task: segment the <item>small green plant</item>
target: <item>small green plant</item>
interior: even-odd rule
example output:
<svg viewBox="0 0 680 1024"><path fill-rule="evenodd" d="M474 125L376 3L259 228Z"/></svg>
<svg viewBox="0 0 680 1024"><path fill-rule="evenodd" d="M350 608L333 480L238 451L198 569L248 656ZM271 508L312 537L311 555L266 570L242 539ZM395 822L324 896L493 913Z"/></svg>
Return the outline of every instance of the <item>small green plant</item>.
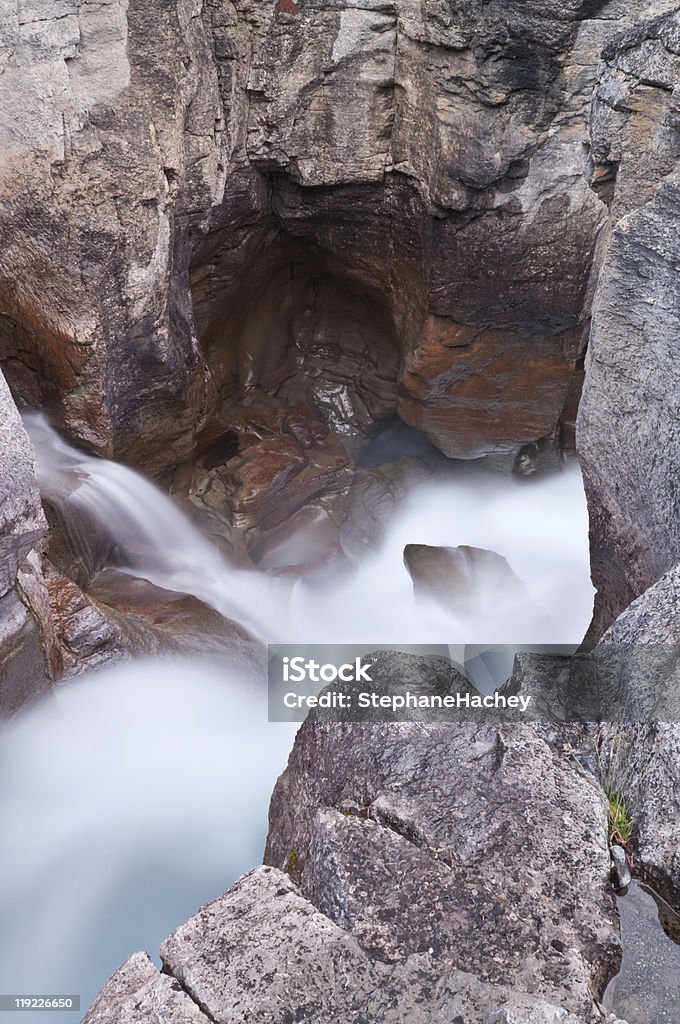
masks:
<svg viewBox="0 0 680 1024"><path fill-rule="evenodd" d="M629 801L620 793L608 794L609 804L609 842L611 846L615 844L626 847L632 838L633 832L633 824L630 805Z"/></svg>
<svg viewBox="0 0 680 1024"><path fill-rule="evenodd" d="M631 798L635 782L630 766L628 756L629 745L626 735L614 732L606 736L600 731L597 742L597 759L600 782L609 802L609 843L627 847L634 835L634 825Z"/></svg>

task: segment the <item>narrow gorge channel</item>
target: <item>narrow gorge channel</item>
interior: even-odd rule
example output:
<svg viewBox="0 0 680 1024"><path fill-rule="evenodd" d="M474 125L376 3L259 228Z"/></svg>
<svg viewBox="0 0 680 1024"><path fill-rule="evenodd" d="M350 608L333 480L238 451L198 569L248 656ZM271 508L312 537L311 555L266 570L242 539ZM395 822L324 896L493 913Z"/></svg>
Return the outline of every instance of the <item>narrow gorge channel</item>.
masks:
<svg viewBox="0 0 680 1024"><path fill-rule="evenodd" d="M672 0L257 0L0 0L0 1013L20 1024L356 1024L670 1024L677 1019L680 892L680 361L680 7Z"/></svg>
<svg viewBox="0 0 680 1024"><path fill-rule="evenodd" d="M199 905L219 895L226 885L260 862L267 831L267 809L274 781L285 766L295 727L267 722L262 647L245 643L248 634L262 642L359 644L368 651L380 646L464 657L465 644L578 645L592 615L585 498L576 462L530 481L478 465L452 464L441 481L413 486L382 526L386 533L351 566L333 567L300 580L235 569L169 497L134 470L72 449L40 416L26 416L43 500L73 526L73 560L81 565L95 549L109 553L88 588L100 603L126 592L133 603L136 584L150 583L159 594L190 595L242 629L242 639L220 650L199 652L190 638L191 661L184 655L181 623L176 624L169 654L78 677L1 730L0 815L6 824L0 844L9 898L0 905L0 986L32 987L36 961L50 990L79 993L89 1001L130 948L157 949L165 935ZM457 584L448 569L449 599L426 589L442 576L441 558L462 544L472 551L493 551L495 560L467 563ZM403 560L406 545L423 545L441 561L410 569ZM373 449L395 444L392 434ZM57 934L49 926L55 917L62 923ZM305 548L305 533L291 544Z"/></svg>

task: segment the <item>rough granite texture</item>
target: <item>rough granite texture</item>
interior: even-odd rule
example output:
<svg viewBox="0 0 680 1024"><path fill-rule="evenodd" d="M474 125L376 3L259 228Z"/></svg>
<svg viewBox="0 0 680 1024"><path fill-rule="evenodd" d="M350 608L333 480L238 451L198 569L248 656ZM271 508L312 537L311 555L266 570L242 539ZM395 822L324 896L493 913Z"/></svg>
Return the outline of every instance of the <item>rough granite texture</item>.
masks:
<svg viewBox="0 0 680 1024"><path fill-rule="evenodd" d="M634 847L636 865L640 874L680 913L680 708L674 716L665 716L665 721L649 721L608 728L606 735L608 747L618 753L624 790L630 799L635 826ZM676 566L626 609L603 636L601 644L633 645L634 651L659 648L669 665L664 681L668 691L680 696L680 671L678 653L680 638L680 620L678 570Z"/></svg>
<svg viewBox="0 0 680 1024"><path fill-rule="evenodd" d="M0 597L14 586L19 568L23 563L31 550L46 533L47 526L40 501L34 470L34 453L4 378L0 372Z"/></svg>
<svg viewBox="0 0 680 1024"><path fill-rule="evenodd" d="M429 951L444 965L471 972L484 982L512 984L522 991L537 993L585 1019L592 1011L592 991L598 992L612 972L618 955L618 937L611 895L607 888L609 861L606 839L606 805L600 789L563 747L558 732L552 746L537 728L528 725L388 723L339 724L308 720L300 730L286 771L277 784L272 800L266 862L292 873L307 898L339 925L352 933L373 958L389 963ZM433 666L407 655L385 654L373 658L375 679L395 676L412 690L429 685ZM576 896L572 885L575 875L581 880Z"/></svg>
<svg viewBox="0 0 680 1024"><path fill-rule="evenodd" d="M325 1024L592 1024L606 1019L596 1002L621 955L615 901L608 883L607 804L592 776L583 771L565 733L523 725L332 724L308 719L300 730L287 769L278 784L271 803L267 866L255 869L174 932L160 949L164 974L175 980L214 1024L290 1024L295 1021ZM430 689L439 668L412 656L383 653L373 656L375 678L395 678L414 691ZM114 975L85 1020L87 1024L121 1020L117 992L123 989L128 1010L136 1005L124 981L139 955ZM569 736L587 745L586 734L572 730ZM124 1020L144 1021L140 1009Z"/></svg>
<svg viewBox="0 0 680 1024"><path fill-rule="evenodd" d="M287 875L273 868L261 867L242 878L227 894L205 907L166 941L161 950L164 969L176 978L216 1024L244 1024L256 1020L265 1024L284 1024L291 1021L308 1021L314 1024L418 1024L461 1020L468 1024L515 1021L530 1024L577 1024L579 1018L538 997L481 982L473 976L456 970L444 970L430 952L412 955L394 964L370 957L353 935L319 912L302 894Z"/></svg>
<svg viewBox="0 0 680 1024"><path fill-rule="evenodd" d="M175 979L160 974L146 954L140 952L135 954L118 969L103 988L97 999L83 1019L83 1024L172 1024L209 1024L209 1018L204 1015Z"/></svg>
<svg viewBox="0 0 680 1024"><path fill-rule="evenodd" d="M603 635L601 643L648 644L680 644L680 564L663 575L661 579L628 606Z"/></svg>
<svg viewBox="0 0 680 1024"><path fill-rule="evenodd" d="M680 458L677 426L680 388L677 354L680 343L680 173L680 11L642 25L607 46L591 113L593 184L610 202L608 238L593 316L592 331L586 364L586 381L578 419L577 442L589 501L593 575L598 590L594 635L600 635L629 603L680 561L680 493L677 486Z"/></svg>

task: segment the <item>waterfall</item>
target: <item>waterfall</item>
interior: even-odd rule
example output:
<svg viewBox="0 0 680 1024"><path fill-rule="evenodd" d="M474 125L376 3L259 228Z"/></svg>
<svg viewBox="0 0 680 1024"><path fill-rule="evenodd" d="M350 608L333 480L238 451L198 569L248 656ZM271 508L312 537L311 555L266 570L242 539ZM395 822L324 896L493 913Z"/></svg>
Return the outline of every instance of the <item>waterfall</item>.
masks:
<svg viewBox="0 0 680 1024"><path fill-rule="evenodd" d="M167 495L140 474L119 464L87 455L69 446L49 425L43 415L26 416L26 425L36 450L38 478L42 494L66 512L76 507L113 539L129 570L161 587L193 595L267 642L448 645L457 649L464 644L580 644L592 614L593 589L590 580L587 509L579 467L574 460L561 472L531 482L489 471L482 465L457 464L454 477L415 488L389 523L382 541L349 574L323 570L297 582L290 593L278 580L264 573L234 568ZM414 597L413 583L404 564L404 547L413 543L442 546L468 545L491 549L505 558L525 590L510 604L502 599L493 573L485 579L483 566L476 584L477 599L464 611Z"/></svg>
<svg viewBox="0 0 680 1024"><path fill-rule="evenodd" d="M168 659L128 664L79 678L57 688L53 696L0 728L0 993L81 994L83 1012L109 974L134 951L145 948L155 957L161 942L170 931L261 860L266 834L268 800L292 743L293 727L268 723L265 693L217 666ZM27 1011L3 1014L7 1024L60 1024L80 1018L72 1014Z"/></svg>
<svg viewBox="0 0 680 1024"><path fill-rule="evenodd" d="M5 883L0 894L0 991L82 993L84 1009L110 972L133 951L144 947L153 955L166 934L260 859L265 837L267 801L292 740L294 726L268 723L265 694L229 667L167 659L129 664L69 681L45 701L0 729L0 868ZM589 575L587 510L578 466L530 483L486 471L483 466L454 466L452 478L415 488L388 523L382 540L349 571L321 570L284 591L270 575L234 568L165 493L131 469L81 453L64 442L41 415L25 418L36 452L40 491L65 514L76 513L109 538L128 570L161 587L193 595L264 640L375 646L427 644L440 655L448 647L461 662L460 646L489 643L578 643L588 624L594 596ZM454 608L416 597L403 557L406 544L488 547L503 557L521 584L513 605L503 597L493 573L475 580L475 599ZM40 1013L34 1024L48 1024L50 1014ZM24 1011L20 1024L34 1023Z"/></svg>
<svg viewBox="0 0 680 1024"><path fill-rule="evenodd" d="M79 510L114 542L128 569L162 588L192 595L239 624L264 642L278 637L284 623L285 607L274 581L262 575L234 568L169 497L141 474L115 462L90 456L68 445L49 424L43 414L26 414L24 421L35 450L37 476L42 496L52 502L68 516L70 509Z"/></svg>

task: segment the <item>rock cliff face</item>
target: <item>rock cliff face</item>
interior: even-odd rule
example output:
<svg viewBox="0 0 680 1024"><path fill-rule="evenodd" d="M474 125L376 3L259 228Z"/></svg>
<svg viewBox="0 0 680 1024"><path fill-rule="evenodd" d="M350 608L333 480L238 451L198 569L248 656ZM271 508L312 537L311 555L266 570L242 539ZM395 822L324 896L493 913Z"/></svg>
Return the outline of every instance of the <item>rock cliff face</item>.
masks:
<svg viewBox="0 0 680 1024"><path fill-rule="evenodd" d="M680 824L677 813L678 793L680 789L680 700L680 670L678 655L680 639L680 566L675 566L627 608L602 637L602 644L634 645L638 650L650 645L653 652L659 652L666 665L666 688L674 713L666 715L663 721L637 721L633 713L630 723L608 727L607 742L619 762L622 789L630 803L632 819L635 823L635 860L638 873L664 897L676 911L680 912Z"/></svg>
<svg viewBox="0 0 680 1024"><path fill-rule="evenodd" d="M680 12L645 24L607 46L591 115L593 184L610 203L608 237L596 302L578 428L578 444L590 505L594 581L598 589L596 632L602 632L625 607L680 560L680 500L677 483L680 461L677 426L680 387L677 354L680 343L680 291L677 284L680 261L680 108L677 101L680 78Z"/></svg>
<svg viewBox="0 0 680 1024"><path fill-rule="evenodd" d="M0 140L0 235L0 359L16 395L28 405L52 407L74 434L102 452L115 449L124 455L143 449L150 467L166 461L193 422L203 385L200 360L187 303L186 267L176 245L176 220L181 213L189 221L216 198L219 160L216 75L200 24L200 8L192 4L98 3L55 0L51 2L4 4L0 33L0 102L3 112Z"/></svg>
<svg viewBox="0 0 680 1024"><path fill-rule="evenodd" d="M48 689L55 670L56 644L52 635L47 594L36 549L47 529L35 479L33 451L4 379L0 373L0 718L10 714L28 700L35 699Z"/></svg>
<svg viewBox="0 0 680 1024"><path fill-rule="evenodd" d="M90 446L163 472L191 451L197 430L219 427L221 409L255 402L262 389L288 403L302 398L331 428L357 435L395 412L427 432L446 453L471 457L490 450L509 450L556 432L587 331L589 269L604 208L584 182L585 118L602 43L651 4L563 0L549 9L538 3L450 4L404 0L365 4L242 0L222 4L185 0L152 8L141 0L105 5L52 1L8 8L0 26L0 101L4 115L0 172L0 359L16 395L29 405L45 405Z"/></svg>

